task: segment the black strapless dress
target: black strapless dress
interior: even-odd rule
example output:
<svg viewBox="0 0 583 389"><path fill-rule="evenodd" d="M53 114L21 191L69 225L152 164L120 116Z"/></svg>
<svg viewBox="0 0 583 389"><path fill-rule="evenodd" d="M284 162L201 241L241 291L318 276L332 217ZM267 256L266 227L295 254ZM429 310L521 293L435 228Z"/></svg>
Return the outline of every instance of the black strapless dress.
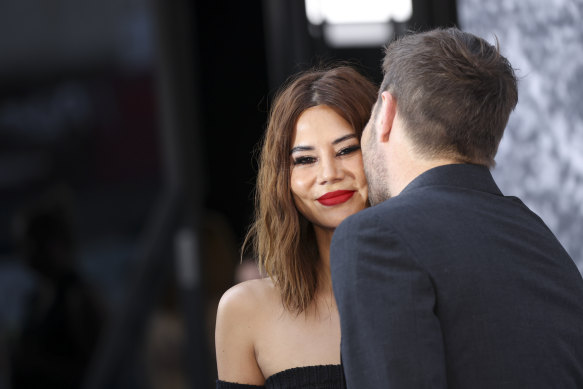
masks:
<svg viewBox="0 0 583 389"><path fill-rule="evenodd" d="M249 385L233 383L217 380L216 389L311 389L338 389L345 388L343 372L341 365L319 365L317 366L307 366L288 369L272 375L266 379L264 386Z"/></svg>

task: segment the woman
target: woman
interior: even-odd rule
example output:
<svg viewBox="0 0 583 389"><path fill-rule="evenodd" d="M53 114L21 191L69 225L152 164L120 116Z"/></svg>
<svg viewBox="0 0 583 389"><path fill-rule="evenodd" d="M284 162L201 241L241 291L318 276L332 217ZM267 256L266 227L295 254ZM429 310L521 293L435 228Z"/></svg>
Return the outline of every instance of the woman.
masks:
<svg viewBox="0 0 583 389"><path fill-rule="evenodd" d="M294 79L277 95L272 108L261 154L257 184L255 220L247 237L253 244L260 268L270 277L238 284L224 294L218 307L216 333L216 347L218 374L217 388L265 387L269 388L298 387L319 384L327 388L339 387L341 381L339 317L331 287L329 248L333 232L342 220L364 208L367 202L367 189L359 143L362 131L368 120L376 95L376 87L351 67L342 67L304 72Z"/></svg>

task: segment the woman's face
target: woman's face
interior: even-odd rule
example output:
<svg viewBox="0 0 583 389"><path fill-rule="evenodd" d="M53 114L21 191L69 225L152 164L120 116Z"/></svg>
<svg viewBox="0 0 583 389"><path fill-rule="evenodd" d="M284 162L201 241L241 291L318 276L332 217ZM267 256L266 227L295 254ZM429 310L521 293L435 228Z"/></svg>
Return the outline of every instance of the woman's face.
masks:
<svg viewBox="0 0 583 389"><path fill-rule="evenodd" d="M315 225L324 228L335 228L347 217L365 208L367 197L367 185L363 165L359 139L350 124L329 107L324 104L306 109L300 116L293 134L291 156L292 161L291 180L291 190L297 210Z"/></svg>

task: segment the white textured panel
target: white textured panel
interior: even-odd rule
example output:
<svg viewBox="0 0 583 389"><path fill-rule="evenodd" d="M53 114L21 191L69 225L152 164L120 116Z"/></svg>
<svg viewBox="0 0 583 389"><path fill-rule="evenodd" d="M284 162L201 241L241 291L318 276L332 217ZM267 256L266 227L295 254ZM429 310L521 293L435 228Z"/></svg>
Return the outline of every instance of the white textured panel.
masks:
<svg viewBox="0 0 583 389"><path fill-rule="evenodd" d="M461 28L494 42L494 34L498 37L503 54L510 60L520 78L519 91L519 103L511 118L497 156L497 167L493 173L504 194L518 196L545 221L583 271L583 23L583 2L578 0L457 0Z"/></svg>

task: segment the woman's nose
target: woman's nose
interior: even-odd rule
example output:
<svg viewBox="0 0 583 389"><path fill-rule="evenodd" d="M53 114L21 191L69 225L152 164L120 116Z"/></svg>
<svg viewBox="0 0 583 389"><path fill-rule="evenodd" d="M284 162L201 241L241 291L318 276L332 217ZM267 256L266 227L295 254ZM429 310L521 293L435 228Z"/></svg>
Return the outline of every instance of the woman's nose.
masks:
<svg viewBox="0 0 583 389"><path fill-rule="evenodd" d="M319 182L322 184L333 182L343 179L343 170L339 161L332 157L322 158L321 160L319 174Z"/></svg>

